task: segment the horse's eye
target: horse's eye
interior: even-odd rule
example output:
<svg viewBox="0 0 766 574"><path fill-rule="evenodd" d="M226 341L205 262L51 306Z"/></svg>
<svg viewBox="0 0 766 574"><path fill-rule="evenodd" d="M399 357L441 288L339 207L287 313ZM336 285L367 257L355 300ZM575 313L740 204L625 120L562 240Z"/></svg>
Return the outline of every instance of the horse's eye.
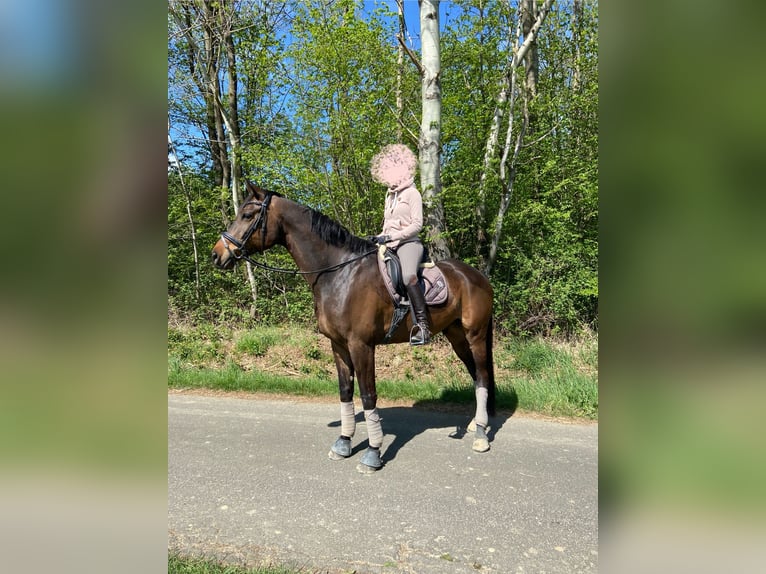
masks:
<svg viewBox="0 0 766 574"><path fill-rule="evenodd" d="M253 219L254 215L254 212L250 211L252 212L244 212L242 215L243 219L249 220Z"/></svg>

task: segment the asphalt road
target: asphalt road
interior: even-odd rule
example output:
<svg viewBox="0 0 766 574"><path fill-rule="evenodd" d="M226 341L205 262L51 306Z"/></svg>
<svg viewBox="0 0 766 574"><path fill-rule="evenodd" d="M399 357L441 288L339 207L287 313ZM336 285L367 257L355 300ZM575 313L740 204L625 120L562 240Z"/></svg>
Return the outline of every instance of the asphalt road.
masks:
<svg viewBox="0 0 766 574"><path fill-rule="evenodd" d="M406 573L422 574L543 572L548 573L597 572L598 559L597 425L557 423L519 416L498 416L490 432L491 450L480 455L471 451L472 436L463 430L471 416L427 411L412 407L380 408L385 436L383 448L384 469L370 476L357 473L356 465L366 444L366 429L360 416L351 459L331 462L326 454L339 433L339 409L336 404L275 400L259 400L172 394L168 395L168 517L169 549L251 565L274 563L295 566L309 572Z"/></svg>

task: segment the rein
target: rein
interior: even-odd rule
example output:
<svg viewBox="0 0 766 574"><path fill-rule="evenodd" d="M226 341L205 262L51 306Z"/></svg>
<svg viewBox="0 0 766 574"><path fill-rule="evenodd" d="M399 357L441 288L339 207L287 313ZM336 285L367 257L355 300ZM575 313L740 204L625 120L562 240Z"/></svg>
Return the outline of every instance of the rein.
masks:
<svg viewBox="0 0 766 574"><path fill-rule="evenodd" d="M335 265L310 271L302 271L298 269L291 269L274 267L257 261L253 259L249 256L241 253L239 256L234 255L235 258L244 260L258 267L269 271L297 275L305 275L318 274L328 272L335 271L352 263L377 252L377 248Z"/></svg>
<svg viewBox="0 0 766 574"><path fill-rule="evenodd" d="M240 209L251 203L255 205L260 205L261 209L256 217L241 239L239 241L226 231L221 234L221 238L227 251L237 260L244 260L258 267L269 271L297 275L309 275L335 271L352 263L377 252L376 248L350 259L334 265L310 271L302 271L298 269L291 269L274 267L254 260L245 251L245 247L255 231L262 225L262 243L265 243L266 235L266 213L273 195L269 193L262 202L252 201L242 205ZM230 244L234 245L236 249L230 249Z"/></svg>

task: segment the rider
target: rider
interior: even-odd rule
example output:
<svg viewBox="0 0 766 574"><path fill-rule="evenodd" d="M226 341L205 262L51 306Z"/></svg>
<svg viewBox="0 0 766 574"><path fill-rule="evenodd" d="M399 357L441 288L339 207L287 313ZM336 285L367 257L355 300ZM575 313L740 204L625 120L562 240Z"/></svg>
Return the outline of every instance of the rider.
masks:
<svg viewBox="0 0 766 574"><path fill-rule="evenodd" d="M385 147L372 158L371 171L374 180L387 186L382 234L373 239L376 243L385 244L396 252L400 260L403 279L415 317L415 324L410 334L410 345L427 345L430 341L429 321L427 309L423 293L418 283L417 273L424 251L423 245L417 236L423 226L422 198L414 183L417 160L413 152L404 144L392 144Z"/></svg>

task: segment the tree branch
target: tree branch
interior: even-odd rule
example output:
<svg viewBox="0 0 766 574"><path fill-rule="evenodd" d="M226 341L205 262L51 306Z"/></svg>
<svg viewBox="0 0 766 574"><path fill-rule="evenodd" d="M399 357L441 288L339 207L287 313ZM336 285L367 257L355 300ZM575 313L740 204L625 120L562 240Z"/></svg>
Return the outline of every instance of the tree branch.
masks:
<svg viewBox="0 0 766 574"><path fill-rule="evenodd" d="M514 55L510 64L510 67L516 67L526 55L535 39L539 30L549 11L554 1L555 0L545 0L545 1L539 12L537 19L519 49Z"/></svg>
<svg viewBox="0 0 766 574"><path fill-rule="evenodd" d="M424 68L417 56L406 44L400 34L397 34L397 39L400 44L403 48L411 60L418 70L421 77L424 73Z"/></svg>

